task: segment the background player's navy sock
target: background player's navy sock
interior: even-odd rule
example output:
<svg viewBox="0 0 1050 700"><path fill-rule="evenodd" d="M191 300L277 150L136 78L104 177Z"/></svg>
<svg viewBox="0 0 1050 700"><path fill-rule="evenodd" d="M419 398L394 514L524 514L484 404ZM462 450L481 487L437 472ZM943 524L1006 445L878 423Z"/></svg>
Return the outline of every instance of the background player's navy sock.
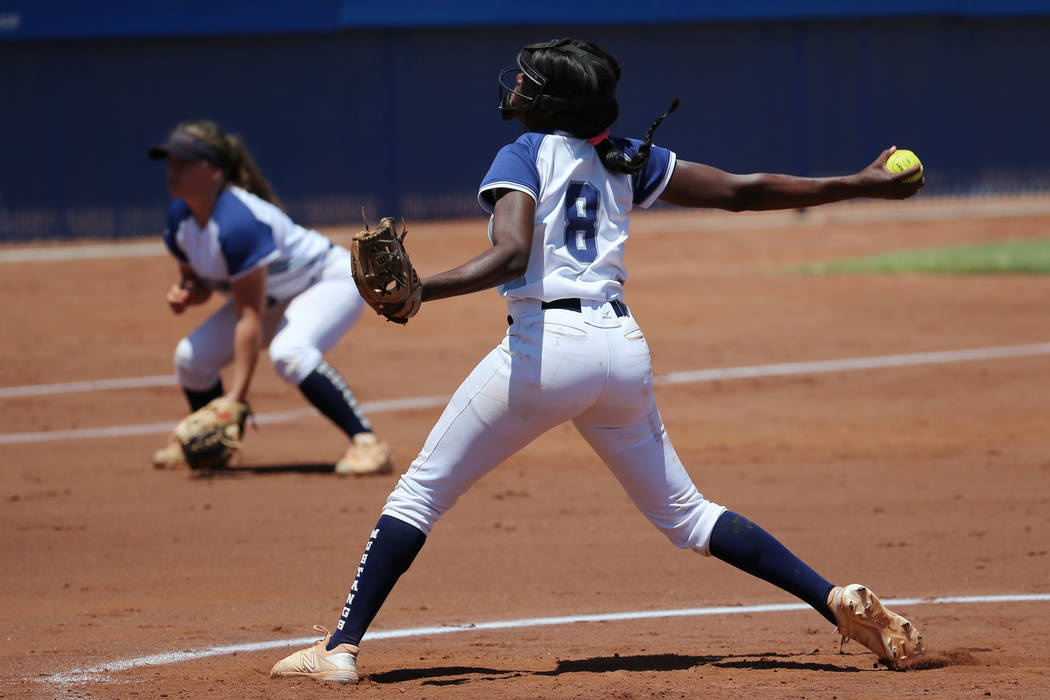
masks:
<svg viewBox="0 0 1050 700"><path fill-rule="evenodd" d="M360 411L356 399L341 376L333 367L323 362L299 384L299 388L306 399L324 415L333 422L350 437L362 432L371 432L371 428L367 420Z"/></svg>
<svg viewBox="0 0 1050 700"><path fill-rule="evenodd" d="M752 575L763 579L798 597L809 604L833 624L838 625L826 601L828 593L833 586L793 554L772 536L744 517L727 510L716 522L710 539L710 551L712 555Z"/></svg>
<svg viewBox="0 0 1050 700"><path fill-rule="evenodd" d="M224 392L221 378L209 389L202 391L196 391L182 387L189 404L191 412L195 411L203 407L213 400L222 396Z"/></svg>
<svg viewBox="0 0 1050 700"><path fill-rule="evenodd" d="M399 578L409 567L425 542L427 536L414 526L392 517L383 514L372 532L357 569L357 573L347 598L336 630L330 639L327 648L331 649L340 643L358 644L383 603Z"/></svg>

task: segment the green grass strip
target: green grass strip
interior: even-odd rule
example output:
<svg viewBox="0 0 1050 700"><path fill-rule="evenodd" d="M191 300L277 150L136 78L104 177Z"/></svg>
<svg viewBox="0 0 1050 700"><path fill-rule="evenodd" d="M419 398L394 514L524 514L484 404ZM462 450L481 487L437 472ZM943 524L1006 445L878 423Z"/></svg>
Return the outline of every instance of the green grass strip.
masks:
<svg viewBox="0 0 1050 700"><path fill-rule="evenodd" d="M982 274L1050 274L1050 239L979 243L924 250L901 250L867 257L811 263L796 268L802 272L812 274L869 273Z"/></svg>

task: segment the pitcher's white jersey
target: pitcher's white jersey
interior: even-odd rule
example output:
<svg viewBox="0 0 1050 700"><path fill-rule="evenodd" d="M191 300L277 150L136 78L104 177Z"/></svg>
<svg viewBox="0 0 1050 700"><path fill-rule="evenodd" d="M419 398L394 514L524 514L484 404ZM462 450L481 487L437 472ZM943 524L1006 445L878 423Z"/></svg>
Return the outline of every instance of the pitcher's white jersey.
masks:
<svg viewBox="0 0 1050 700"><path fill-rule="evenodd" d="M623 262L624 244L628 235L628 215L633 206L649 207L664 190L674 170L675 153L653 145L647 165L633 175L621 175L609 172L604 166L595 148L586 140L561 131L550 133L528 132L499 151L479 189L479 201L484 209L492 214L494 189L512 189L526 193L537 201L533 245L526 275L499 287L504 297L537 299L544 301L567 298L607 301L623 298L622 286L627 277ZM637 153L641 140L616 138L613 143L629 157Z"/></svg>
<svg viewBox="0 0 1050 700"><path fill-rule="evenodd" d="M479 197L486 210L493 212L492 189L507 188L526 193L537 201L531 257L525 277L500 288L507 299L510 325L501 344L486 356L454 394L419 455L388 499L382 513L413 525L425 534L475 481L553 426L570 421L604 461L645 516L677 546L708 554L710 533L725 507L704 500L673 449L655 404L649 347L639 326L621 297L624 278L623 249L628 233L627 215L632 206L650 206L665 188L676 164L673 152L653 147L647 166L632 176L607 172L590 142L564 133L527 133L500 151L481 186ZM615 144L629 155L636 154L640 141L618 139ZM577 304L543 305L556 300L573 300Z"/></svg>
<svg viewBox="0 0 1050 700"><path fill-rule="evenodd" d="M219 194L210 219L202 229L184 201L174 199L168 207L168 224L164 234L165 243L174 256L191 267L201 279L219 291L228 292L231 281L262 265L267 267L266 294L273 299L282 301L292 298L308 287L323 267L325 255L332 245L328 239L319 233L296 224L278 207L237 186L228 186Z"/></svg>

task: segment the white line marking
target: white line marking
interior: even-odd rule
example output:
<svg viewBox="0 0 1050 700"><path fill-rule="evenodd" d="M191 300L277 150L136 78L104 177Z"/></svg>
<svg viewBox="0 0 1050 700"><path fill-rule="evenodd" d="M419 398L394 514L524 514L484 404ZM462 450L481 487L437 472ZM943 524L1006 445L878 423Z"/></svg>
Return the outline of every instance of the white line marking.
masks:
<svg viewBox="0 0 1050 700"><path fill-rule="evenodd" d="M721 368L671 373L655 378L655 383L668 384L687 383L739 378L802 374L961 361L995 359L1043 354L1050 354L1050 342L1025 345L994 347L967 350L945 351L820 361L786 363L729 368ZM177 384L174 375L155 375L150 376L9 387L0 387L0 398L11 398L108 390L169 386ZM422 399L409 398L376 402L377 410L398 410Z"/></svg>
<svg viewBox="0 0 1050 700"><path fill-rule="evenodd" d="M1050 342L1023 345L992 347L966 350L944 351L857 358L711 369L671 373L655 377L654 384L676 384L774 376L780 376L957 362L996 359L1050 354ZM0 434L0 445L22 443L168 433L173 427L174 423L157 423L152 424L66 430ZM371 413L443 406L448 402L448 396L430 396L379 401L362 404L364 413ZM257 415L255 419L262 424L280 423L318 414L313 408ZM123 382L132 387L136 381L150 382L164 377L145 377L138 379L100 380L96 382L78 382L67 386L82 386L104 384L103 388L117 388L116 384ZM6 391L46 388L62 385L41 385L37 387L13 387ZM37 393L54 393L48 390Z"/></svg>
<svg viewBox="0 0 1050 700"><path fill-rule="evenodd" d="M176 385L175 375L156 375L143 377L70 382L66 383L5 387L0 388L0 398L12 398L53 394L61 394L118 389L137 388L145 388L163 386Z"/></svg>
<svg viewBox="0 0 1050 700"><path fill-rule="evenodd" d="M1039 343L1027 345L994 347L977 349L918 353L821 361L789 363L671 373L654 379L655 384L668 384L689 383L729 379L792 375L905 366L925 364L933 364L1050 354L1050 343Z"/></svg>
<svg viewBox="0 0 1050 700"><path fill-rule="evenodd" d="M112 259L136 257L153 257L167 254L167 250L162 242L154 240L125 243L83 244L76 243L52 246L17 248L0 251L0 263L38 262L95 259Z"/></svg>
<svg viewBox="0 0 1050 700"><path fill-rule="evenodd" d="M572 624L586 622L602 622L674 617L747 614L809 610L810 605L799 603L741 606L718 606L686 609L642 611L524 619L387 630L366 633L363 641L439 635L465 631L494 630ZM62 672L35 679L44 682L59 684L108 681L106 674L135 668L173 664L228 654L254 652L293 646L304 646L317 641L318 635L306 637L222 646L190 651L170 652L114 661L105 664ZM889 599L882 601L889 606L989 603L1044 602L1050 601L1050 594L1018 594L1014 595L970 596Z"/></svg>
<svg viewBox="0 0 1050 700"><path fill-rule="evenodd" d="M10 444L125 436L134 435L166 434L171 432L175 426L175 421L162 423L51 431L0 434L0 444ZM366 414L379 412L443 406L448 402L448 396L432 396L371 402L362 404L361 408ZM248 420L263 424L278 424L320 415L313 407L280 412L254 415Z"/></svg>

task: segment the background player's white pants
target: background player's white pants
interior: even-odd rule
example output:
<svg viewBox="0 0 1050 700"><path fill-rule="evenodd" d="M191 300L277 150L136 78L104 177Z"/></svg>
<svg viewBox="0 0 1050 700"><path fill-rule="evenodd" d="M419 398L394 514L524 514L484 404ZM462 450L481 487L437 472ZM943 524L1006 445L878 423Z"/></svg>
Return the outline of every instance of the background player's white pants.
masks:
<svg viewBox="0 0 1050 700"><path fill-rule="evenodd" d="M334 245L318 267L314 282L291 300L279 302L263 311L263 346L268 345L270 357L278 374L293 385L298 385L321 363L323 353L332 348L353 326L365 305L350 274L351 265L349 250ZM174 357L176 376L181 385L191 390L202 391L209 389L218 381L221 369L233 360L234 331L237 320L236 311L231 298L188 336L177 344Z"/></svg>
<svg viewBox="0 0 1050 700"><path fill-rule="evenodd" d="M510 311L515 320L502 343L483 359L454 394L417 457L388 498L382 513L412 524L428 535L434 523L474 482L548 429L570 420L616 476L639 510L675 544L707 554L712 527L725 508L702 498L671 445L655 403L649 349L641 330L631 317L616 318L610 303L584 302L582 313L566 310L542 310L536 300L512 301Z"/></svg>

